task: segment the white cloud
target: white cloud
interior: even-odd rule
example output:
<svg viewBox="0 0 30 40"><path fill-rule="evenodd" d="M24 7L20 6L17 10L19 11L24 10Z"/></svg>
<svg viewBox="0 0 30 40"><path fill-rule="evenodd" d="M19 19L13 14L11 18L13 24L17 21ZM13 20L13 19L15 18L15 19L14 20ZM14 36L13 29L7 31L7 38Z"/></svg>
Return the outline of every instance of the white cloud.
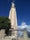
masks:
<svg viewBox="0 0 30 40"><path fill-rule="evenodd" d="M25 22L22 22L20 26L18 26L18 28L23 29L28 27L28 24L27 26Z"/></svg>
<svg viewBox="0 0 30 40"><path fill-rule="evenodd" d="M28 24L27 26L25 22L22 22L21 27L23 29L28 27Z"/></svg>
<svg viewBox="0 0 30 40"><path fill-rule="evenodd" d="M18 29L22 29L22 30L26 28L26 31L30 32L30 25L28 25L24 22L23 21L19 27L18 25Z"/></svg>

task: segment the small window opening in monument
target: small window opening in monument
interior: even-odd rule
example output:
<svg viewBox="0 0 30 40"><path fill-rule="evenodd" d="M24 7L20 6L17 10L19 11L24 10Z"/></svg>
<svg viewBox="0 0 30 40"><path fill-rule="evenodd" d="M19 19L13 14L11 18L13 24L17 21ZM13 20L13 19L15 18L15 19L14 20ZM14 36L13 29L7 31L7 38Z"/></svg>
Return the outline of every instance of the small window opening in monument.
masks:
<svg viewBox="0 0 30 40"><path fill-rule="evenodd" d="M28 38L30 38L30 32L27 32Z"/></svg>

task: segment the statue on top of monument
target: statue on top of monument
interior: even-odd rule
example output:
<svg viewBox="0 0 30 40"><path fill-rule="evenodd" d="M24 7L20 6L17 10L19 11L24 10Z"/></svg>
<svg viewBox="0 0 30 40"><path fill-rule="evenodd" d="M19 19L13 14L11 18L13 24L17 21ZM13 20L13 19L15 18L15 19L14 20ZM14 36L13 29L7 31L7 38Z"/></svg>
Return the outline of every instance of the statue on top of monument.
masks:
<svg viewBox="0 0 30 40"><path fill-rule="evenodd" d="M12 5L12 7L15 7L14 0L13 0Z"/></svg>

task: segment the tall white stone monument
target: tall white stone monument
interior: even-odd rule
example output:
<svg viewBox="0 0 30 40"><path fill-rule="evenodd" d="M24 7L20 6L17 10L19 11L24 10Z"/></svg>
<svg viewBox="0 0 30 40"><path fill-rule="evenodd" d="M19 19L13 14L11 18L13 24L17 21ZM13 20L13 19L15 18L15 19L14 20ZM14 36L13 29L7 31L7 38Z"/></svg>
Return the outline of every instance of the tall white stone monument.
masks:
<svg viewBox="0 0 30 40"><path fill-rule="evenodd" d="M17 20L16 9L14 2L12 2L12 4L9 14L9 18L11 21L11 28L13 28L15 30L17 29ZM13 36L17 36L17 31L14 31L13 32L12 36L13 34Z"/></svg>

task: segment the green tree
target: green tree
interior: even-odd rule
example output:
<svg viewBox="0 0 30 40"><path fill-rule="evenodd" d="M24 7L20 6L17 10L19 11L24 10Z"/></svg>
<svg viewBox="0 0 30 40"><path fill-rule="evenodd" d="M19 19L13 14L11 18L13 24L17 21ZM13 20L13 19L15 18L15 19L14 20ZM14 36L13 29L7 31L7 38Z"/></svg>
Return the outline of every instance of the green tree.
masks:
<svg viewBox="0 0 30 40"><path fill-rule="evenodd" d="M11 21L7 18L9 17L0 17L0 29L5 29L6 36L7 35L9 35L9 29L11 29ZM11 36L11 32L10 30L10 34Z"/></svg>

